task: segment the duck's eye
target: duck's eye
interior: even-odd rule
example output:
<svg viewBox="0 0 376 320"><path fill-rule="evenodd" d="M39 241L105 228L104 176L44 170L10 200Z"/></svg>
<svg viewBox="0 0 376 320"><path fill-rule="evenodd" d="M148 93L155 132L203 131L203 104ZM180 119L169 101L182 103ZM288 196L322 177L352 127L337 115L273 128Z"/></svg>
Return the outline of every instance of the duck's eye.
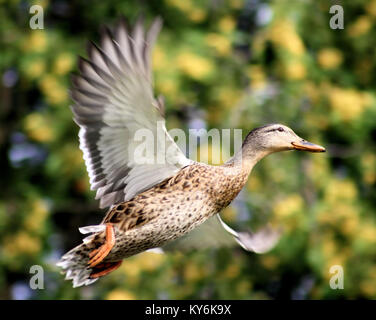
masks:
<svg viewBox="0 0 376 320"><path fill-rule="evenodd" d="M280 126L277 130L280 132L284 132L284 129L281 127Z"/></svg>

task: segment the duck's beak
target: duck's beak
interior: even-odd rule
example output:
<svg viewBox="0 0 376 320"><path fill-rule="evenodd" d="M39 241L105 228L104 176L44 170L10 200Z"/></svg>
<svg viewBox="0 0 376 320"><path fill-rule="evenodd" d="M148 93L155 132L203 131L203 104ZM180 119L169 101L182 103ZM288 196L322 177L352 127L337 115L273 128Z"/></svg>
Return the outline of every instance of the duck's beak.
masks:
<svg viewBox="0 0 376 320"><path fill-rule="evenodd" d="M295 141L291 143L294 149L299 150L311 152L324 152L326 151L324 147L309 142L302 139L301 140Z"/></svg>

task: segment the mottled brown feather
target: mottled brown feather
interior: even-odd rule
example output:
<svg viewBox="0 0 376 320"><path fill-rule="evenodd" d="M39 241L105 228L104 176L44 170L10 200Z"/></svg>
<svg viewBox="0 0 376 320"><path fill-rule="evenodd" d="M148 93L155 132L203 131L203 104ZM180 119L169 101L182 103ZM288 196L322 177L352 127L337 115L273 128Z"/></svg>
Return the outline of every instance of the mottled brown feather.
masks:
<svg viewBox="0 0 376 320"><path fill-rule="evenodd" d="M112 223L117 230L116 239L116 245L105 261L115 261L142 251L148 248L159 246L164 243L179 237L188 232L198 225L230 204L245 184L249 173L247 169L234 170L234 165L230 164L222 166L210 166L199 162L182 169L173 177L162 182L146 191L139 194L129 201L120 203L112 207L106 215L101 224ZM98 242L103 241L103 235L98 238Z"/></svg>

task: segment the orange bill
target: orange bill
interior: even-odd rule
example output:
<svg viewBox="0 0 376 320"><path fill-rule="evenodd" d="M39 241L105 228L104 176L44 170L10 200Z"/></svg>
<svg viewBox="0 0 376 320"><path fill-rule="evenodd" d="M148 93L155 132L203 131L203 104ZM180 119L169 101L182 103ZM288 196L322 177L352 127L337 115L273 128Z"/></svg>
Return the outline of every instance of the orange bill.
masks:
<svg viewBox="0 0 376 320"><path fill-rule="evenodd" d="M299 150L311 152L324 152L326 151L325 148L319 145L314 144L304 140L299 140L301 141L292 142L291 144L293 145L294 149Z"/></svg>

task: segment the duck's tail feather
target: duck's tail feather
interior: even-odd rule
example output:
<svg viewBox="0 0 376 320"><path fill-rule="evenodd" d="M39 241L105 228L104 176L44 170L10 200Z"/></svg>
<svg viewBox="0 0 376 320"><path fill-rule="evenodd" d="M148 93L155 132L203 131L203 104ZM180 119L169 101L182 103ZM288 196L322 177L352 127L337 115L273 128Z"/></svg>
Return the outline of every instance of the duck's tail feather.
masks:
<svg viewBox="0 0 376 320"><path fill-rule="evenodd" d="M61 268L66 280L72 280L73 284L73 287L77 287L85 285L89 285L99 279L97 278L90 278L93 269L88 266L89 256L90 251L95 248L92 241L97 233L104 230L105 226L101 225L97 226L90 226L84 227L79 229L82 234L95 232L94 233L83 239L83 243L77 246L62 256L60 260L56 265Z"/></svg>

